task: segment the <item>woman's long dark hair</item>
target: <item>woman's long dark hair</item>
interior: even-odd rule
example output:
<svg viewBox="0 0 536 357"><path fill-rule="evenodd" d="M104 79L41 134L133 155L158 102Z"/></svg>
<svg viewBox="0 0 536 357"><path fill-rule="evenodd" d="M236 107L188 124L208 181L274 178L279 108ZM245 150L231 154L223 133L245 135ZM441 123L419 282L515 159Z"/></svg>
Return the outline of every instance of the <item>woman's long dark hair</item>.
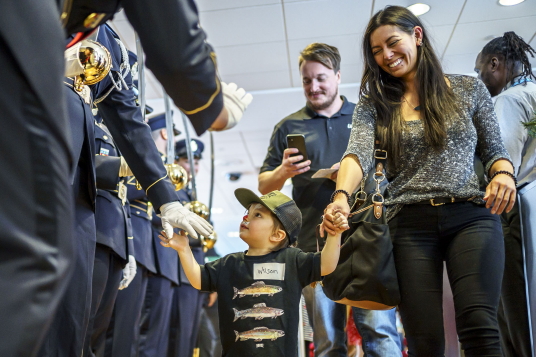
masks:
<svg viewBox="0 0 536 357"><path fill-rule="evenodd" d="M510 32L506 32L502 37L498 37L492 40L485 45L482 51L482 55L486 58L491 55L499 55L503 57L507 64L508 70L507 78L510 82L513 78L513 73L519 63L521 66L521 73L518 77L526 79L535 78L532 72L531 64L528 58L527 53L531 55L534 58L536 51L519 36L512 31Z"/></svg>
<svg viewBox="0 0 536 357"><path fill-rule="evenodd" d="M412 36L415 26L420 26L423 30L422 46L417 47L418 54L417 58L415 82L421 110L423 114L424 136L427 143L437 150L444 148L446 141L446 122L449 115L459 111L454 94L445 81L444 74L439 60L431 46L430 39L422 23L413 13L404 7L394 6L389 6L374 15L369 22L364 35L363 42L364 71L360 89L360 96L366 96L372 101L377 111L377 135L383 148L388 151L390 165L395 165L402 151L401 142L401 135L405 123L401 116L400 108L405 90L405 85L402 79L393 76L381 69L376 62L371 47L371 34L380 27L386 25L393 25Z"/></svg>

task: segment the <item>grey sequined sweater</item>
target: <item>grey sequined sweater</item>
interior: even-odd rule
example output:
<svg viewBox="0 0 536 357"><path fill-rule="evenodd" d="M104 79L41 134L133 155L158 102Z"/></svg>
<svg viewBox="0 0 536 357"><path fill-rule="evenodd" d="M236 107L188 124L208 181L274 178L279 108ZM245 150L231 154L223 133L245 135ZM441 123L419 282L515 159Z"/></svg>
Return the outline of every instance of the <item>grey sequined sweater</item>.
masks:
<svg viewBox="0 0 536 357"><path fill-rule="evenodd" d="M511 160L501 138L499 126L489 92L481 81L473 77L460 75L446 75L462 109L463 116L457 114L447 122L447 143L444 150L436 151L424 141L424 128L421 120L407 121L402 136L402 152L395 168L390 167L386 174L389 184L386 191L387 220L391 219L404 205L434 198L445 197L469 198L475 196L476 203L483 203L484 192L479 189L479 181L474 169L474 157L475 153L480 157L487 173L494 162L500 159ZM342 158L353 154L358 158L364 173L368 173L374 164L373 153L374 149L375 127L377 113L371 101L363 97L356 106L353 116L353 123L349 144Z"/></svg>

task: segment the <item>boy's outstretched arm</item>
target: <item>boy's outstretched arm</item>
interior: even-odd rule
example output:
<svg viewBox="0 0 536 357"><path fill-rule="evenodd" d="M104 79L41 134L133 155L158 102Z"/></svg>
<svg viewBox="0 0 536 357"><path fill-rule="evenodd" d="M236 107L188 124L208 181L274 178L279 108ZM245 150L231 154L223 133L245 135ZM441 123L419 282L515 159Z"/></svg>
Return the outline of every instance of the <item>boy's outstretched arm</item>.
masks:
<svg viewBox="0 0 536 357"><path fill-rule="evenodd" d="M339 259L340 253L340 249L341 233L349 228L346 217L339 212L334 216L334 222L338 229L335 235L328 234L327 240L321 253L321 275L323 276L328 275L333 272L336 268Z"/></svg>
<svg viewBox="0 0 536 357"><path fill-rule="evenodd" d="M201 288L201 274L200 267L193 255L189 244L188 237L182 232L179 234L174 233L172 239L167 239L165 232L162 232L162 235L159 235L161 245L165 247L170 247L177 251L180 258L180 262L187 277L190 283L195 289L200 290Z"/></svg>

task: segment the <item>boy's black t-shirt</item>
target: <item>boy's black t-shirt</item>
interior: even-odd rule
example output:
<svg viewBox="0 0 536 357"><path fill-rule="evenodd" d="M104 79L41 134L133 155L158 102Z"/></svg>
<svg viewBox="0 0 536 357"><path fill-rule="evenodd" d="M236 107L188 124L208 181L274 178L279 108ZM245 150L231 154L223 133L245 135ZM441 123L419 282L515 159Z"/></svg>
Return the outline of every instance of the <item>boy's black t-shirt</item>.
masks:
<svg viewBox="0 0 536 357"><path fill-rule="evenodd" d="M302 289L309 284L321 280L320 253L305 253L296 248L286 248L261 256L249 256L242 252L231 254L201 267L201 291L218 291L220 330L223 351L221 356L265 356L269 357L282 356L290 357L297 356L297 341L299 318L299 305Z"/></svg>

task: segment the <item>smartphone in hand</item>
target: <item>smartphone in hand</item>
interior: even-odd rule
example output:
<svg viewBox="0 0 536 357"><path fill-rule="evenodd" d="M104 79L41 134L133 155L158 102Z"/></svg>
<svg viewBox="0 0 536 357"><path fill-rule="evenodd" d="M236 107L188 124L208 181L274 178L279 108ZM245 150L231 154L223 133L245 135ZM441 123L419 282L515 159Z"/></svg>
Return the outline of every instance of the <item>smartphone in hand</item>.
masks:
<svg viewBox="0 0 536 357"><path fill-rule="evenodd" d="M291 134L287 135L287 147L290 148L297 148L299 151L299 153L290 156L302 155L304 159L298 162L302 162L308 160L308 158L305 143L305 139L303 134Z"/></svg>

